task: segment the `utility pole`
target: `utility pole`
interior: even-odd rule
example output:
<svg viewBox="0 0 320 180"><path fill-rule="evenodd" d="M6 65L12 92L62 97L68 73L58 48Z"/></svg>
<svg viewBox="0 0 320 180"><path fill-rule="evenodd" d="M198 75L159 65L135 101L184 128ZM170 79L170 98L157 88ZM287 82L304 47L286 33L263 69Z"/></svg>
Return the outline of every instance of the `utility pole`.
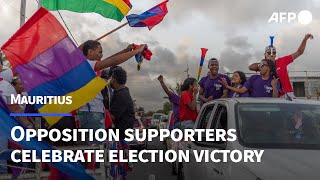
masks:
<svg viewBox="0 0 320 180"><path fill-rule="evenodd" d="M26 15L25 17L26 11L26 0L21 0L20 15L20 28L25 22L25 21Z"/></svg>

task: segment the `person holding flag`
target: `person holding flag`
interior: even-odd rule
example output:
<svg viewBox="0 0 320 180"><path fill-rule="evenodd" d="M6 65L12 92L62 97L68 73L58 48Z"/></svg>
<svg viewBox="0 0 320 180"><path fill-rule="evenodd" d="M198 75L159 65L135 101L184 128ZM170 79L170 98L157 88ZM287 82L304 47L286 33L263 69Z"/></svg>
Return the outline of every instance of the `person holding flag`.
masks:
<svg viewBox="0 0 320 180"><path fill-rule="evenodd" d="M287 98L291 98L289 99L295 98L292 86L290 82L288 73L287 66L304 53L304 51L306 47L307 42L309 39L313 39L313 35L311 34L306 34L303 39L297 51L289 55L276 59L276 49L273 45L273 36L269 37L271 38L271 44L265 48L265 59L271 60L275 62L277 74L278 74L280 82L282 87L282 91L280 92L280 96ZM249 69L253 71L259 71L259 66L258 68L259 63L254 63L249 66Z"/></svg>
<svg viewBox="0 0 320 180"><path fill-rule="evenodd" d="M141 53L144 49L145 45L141 45L138 49L133 50L133 44L128 45L128 47L121 51L103 60L101 60L103 56L102 52L103 52L101 44L97 41L93 40L87 40L83 45L82 51L88 62L93 70L94 70L99 77L100 71L106 68L118 65L128 60L137 54ZM79 128L91 129L95 130L100 129L105 129L105 111L103 101L103 97L100 91L95 98L91 101L80 108L78 112ZM98 142L94 140L94 142L88 142L88 144L97 144Z"/></svg>

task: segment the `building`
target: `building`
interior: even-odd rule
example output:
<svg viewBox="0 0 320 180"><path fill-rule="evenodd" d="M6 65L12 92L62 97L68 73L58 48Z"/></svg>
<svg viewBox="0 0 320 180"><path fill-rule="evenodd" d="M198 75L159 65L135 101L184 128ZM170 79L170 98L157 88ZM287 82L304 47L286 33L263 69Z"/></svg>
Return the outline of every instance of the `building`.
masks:
<svg viewBox="0 0 320 180"><path fill-rule="evenodd" d="M320 71L303 71L298 72L290 72L289 74L291 83L293 87L295 96L298 97L304 97L315 98L319 98L320 94ZM300 75L297 75L297 73L300 73L301 74ZM301 73L302 73L303 73L302 76Z"/></svg>

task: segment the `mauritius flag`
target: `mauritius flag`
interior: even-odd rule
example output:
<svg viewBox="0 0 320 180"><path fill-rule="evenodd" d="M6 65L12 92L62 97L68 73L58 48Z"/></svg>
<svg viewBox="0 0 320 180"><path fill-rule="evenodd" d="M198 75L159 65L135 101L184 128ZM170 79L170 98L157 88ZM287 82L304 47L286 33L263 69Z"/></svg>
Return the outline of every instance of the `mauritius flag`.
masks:
<svg viewBox="0 0 320 180"><path fill-rule="evenodd" d="M68 10L70 11L83 13L88 12L94 12L99 14L103 16L104 17L116 20L120 22L127 14L130 10L131 10L132 6L129 0L42 0L41 2L42 7L52 11L59 10Z"/></svg>
<svg viewBox="0 0 320 180"><path fill-rule="evenodd" d="M11 65L14 71L18 73L22 81L24 87L29 96L72 96L72 104L37 104L35 105L40 113L50 114L54 113L61 114L69 113L79 108L94 98L106 84L104 80L98 78L82 53L69 37L67 33L56 18L44 8L40 8L5 44L1 48ZM55 124L62 117L56 116L46 117L47 122L51 125Z"/></svg>
<svg viewBox="0 0 320 180"><path fill-rule="evenodd" d="M48 163L64 174L75 179L90 180L94 180L92 179L94 178L87 174L85 170L81 164L77 162L50 162L52 163ZM0 125L1 129L0 132L0 136L3 137L7 138L11 141L12 141L11 132L12 129L17 126L21 126L21 124L9 115L9 112L5 111L6 110L2 108L6 105L5 104L0 95ZM16 143L18 144L24 148L24 149L35 150L38 157L41 158L42 156L42 150L53 150L53 148L49 145L47 143L38 141L37 138L34 137L27 141L25 136L24 139ZM17 131L16 130L15 135L16 137L20 137L21 133ZM25 130L24 133L26 133Z"/></svg>
<svg viewBox="0 0 320 180"><path fill-rule="evenodd" d="M166 4L169 1L167 0L163 2L145 12L139 15L137 14L133 14L126 16L128 22L131 27L148 27L150 31L155 25L156 25L162 21L165 16L168 12Z"/></svg>

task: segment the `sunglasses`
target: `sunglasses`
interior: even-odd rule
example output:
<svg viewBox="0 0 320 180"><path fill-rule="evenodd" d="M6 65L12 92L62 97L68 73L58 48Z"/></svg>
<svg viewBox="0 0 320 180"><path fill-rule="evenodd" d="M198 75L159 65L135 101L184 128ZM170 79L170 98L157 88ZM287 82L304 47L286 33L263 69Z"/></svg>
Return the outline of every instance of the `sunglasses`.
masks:
<svg viewBox="0 0 320 180"><path fill-rule="evenodd" d="M260 68L264 68L262 67L267 66L268 68L268 65L267 64L263 64L261 63L257 66Z"/></svg>
<svg viewBox="0 0 320 180"><path fill-rule="evenodd" d="M272 51L274 52L272 54L271 51L267 51L269 52L265 52L269 55L272 55L270 54L276 55L276 51Z"/></svg>

